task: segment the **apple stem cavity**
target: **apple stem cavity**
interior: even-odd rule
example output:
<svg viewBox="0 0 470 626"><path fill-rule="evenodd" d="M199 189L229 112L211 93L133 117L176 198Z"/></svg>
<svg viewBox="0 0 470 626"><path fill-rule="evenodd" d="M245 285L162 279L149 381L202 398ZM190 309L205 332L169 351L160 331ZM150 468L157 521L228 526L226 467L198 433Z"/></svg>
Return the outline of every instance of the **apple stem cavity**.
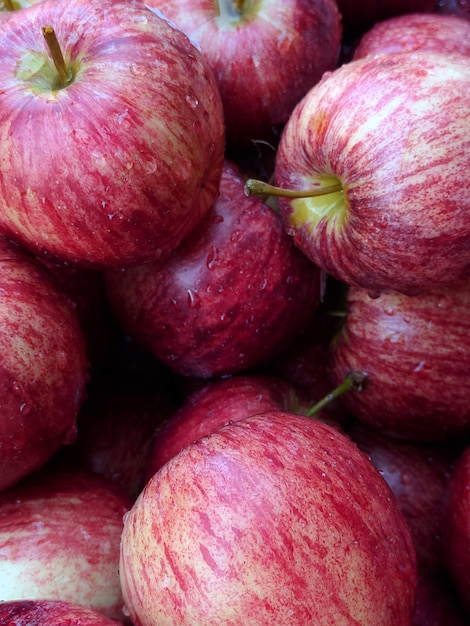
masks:
<svg viewBox="0 0 470 626"><path fill-rule="evenodd" d="M352 390L357 391L361 391L367 377L365 373L357 371L353 371L344 377L343 382L311 407L305 414L308 417L312 418L322 409L331 402L345 393Z"/></svg>
<svg viewBox="0 0 470 626"><path fill-rule="evenodd" d="M60 81L62 87L66 87L71 81L73 77L73 74L66 64L55 32L52 26L46 26L42 28L43 35L59 77Z"/></svg>
<svg viewBox="0 0 470 626"><path fill-rule="evenodd" d="M14 5L13 0L4 0L3 2L3 6L6 11L15 11L16 9Z"/></svg>
<svg viewBox="0 0 470 626"><path fill-rule="evenodd" d="M256 179L248 179L245 184L244 192L248 196L253 194L258 195L272 196L290 198L300 198L317 197L339 192L343 190L342 186L340 182L330 185L321 187L321 186L305 190L298 190L286 189L272 185L266 182Z"/></svg>

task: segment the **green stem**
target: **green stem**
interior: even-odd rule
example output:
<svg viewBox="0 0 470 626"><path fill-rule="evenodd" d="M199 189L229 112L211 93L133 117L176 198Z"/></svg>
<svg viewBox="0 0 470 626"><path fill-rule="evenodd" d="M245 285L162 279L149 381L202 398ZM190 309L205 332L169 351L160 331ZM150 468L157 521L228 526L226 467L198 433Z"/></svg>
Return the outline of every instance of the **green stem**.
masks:
<svg viewBox="0 0 470 626"><path fill-rule="evenodd" d="M42 31L52 59L59 76L62 87L64 87L68 85L72 78L72 73L68 68L66 64L56 35L54 29L50 26L42 27Z"/></svg>
<svg viewBox="0 0 470 626"><path fill-rule="evenodd" d="M291 190L278 187L257 179L248 179L245 184L245 194L248 196L253 194L292 198L297 198L316 197L338 192L343 190L341 183L322 187L316 187L308 190Z"/></svg>
<svg viewBox="0 0 470 626"><path fill-rule="evenodd" d="M350 390L360 391L367 377L368 376L364 373L356 371L351 371L345 378L342 383L325 396L308 410L306 414L307 417L312 417L332 401Z"/></svg>

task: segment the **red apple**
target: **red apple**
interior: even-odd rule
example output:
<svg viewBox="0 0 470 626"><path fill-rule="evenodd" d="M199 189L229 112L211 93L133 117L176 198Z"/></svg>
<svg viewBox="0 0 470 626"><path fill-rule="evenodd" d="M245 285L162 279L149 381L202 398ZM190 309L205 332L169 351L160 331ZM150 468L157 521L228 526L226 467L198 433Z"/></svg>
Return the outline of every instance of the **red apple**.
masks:
<svg viewBox="0 0 470 626"><path fill-rule="evenodd" d="M371 298L365 289L350 287L348 295L348 309L342 330L331 345L329 369L334 383L338 384L349 371L359 371L368 375L361 392L344 395L343 402L358 419L383 431L405 439L439 442L470 435L470 317L468 313L470 302L470 280L457 286L433 290L416 296L407 296L396 292L382 293L378 298Z"/></svg>
<svg viewBox="0 0 470 626"><path fill-rule="evenodd" d="M451 54L458 53L470 56L470 21L457 16L428 13L418 13L414 14L405 14L376 23L363 34L353 54L353 60L372 54L396 52L413 52L419 50L427 50Z"/></svg>
<svg viewBox="0 0 470 626"><path fill-rule="evenodd" d="M16 485L0 493L0 601L46 599L63 600L80 604L101 612L108 617L124 619L123 602L118 573L119 546L124 516L131 504L130 499L111 482L91 473L63 469L59 472L45 467Z"/></svg>
<svg viewBox="0 0 470 626"><path fill-rule="evenodd" d="M218 0L201 0L189 2L182 0L145 0L146 5L161 11L199 45L217 79L224 107L228 147L244 145L257 140L277 141L280 129L285 123L294 107L307 90L319 80L325 71L335 69L339 57L342 29L340 16L335 0Z"/></svg>
<svg viewBox="0 0 470 626"><path fill-rule="evenodd" d="M224 150L223 111L217 84L201 53L182 32L135 0L70 0L66 2L47 0L11 15L6 28L0 29L0 141L2 148L0 175L0 231L34 252L93 267L116 267L155 259L176 247L206 213L217 193ZM63 80L50 59L43 33L52 26L63 54Z"/></svg>
<svg viewBox="0 0 470 626"><path fill-rule="evenodd" d="M374 623L374 626L403 626L411 623L416 589L416 566L414 549L406 522L391 491L372 463L346 436L322 422L289 413L273 412L238 420L185 448L158 471L145 487L126 518L122 537L120 567L122 588L131 619L140 626L198 624L250 624L304 626L309 623L324 626Z"/></svg>
<svg viewBox="0 0 470 626"><path fill-rule="evenodd" d="M168 461L186 446L233 421L268 411L283 410L292 410L295 405L302 402L296 390L288 383L277 377L252 374L241 374L236 376L209 381L191 393L185 400L182 405L155 433L147 458L144 476L145 483Z"/></svg>
<svg viewBox="0 0 470 626"><path fill-rule="evenodd" d="M412 626L468 626L468 615L463 607L454 585L447 572L423 571L419 571L415 611L412 622Z"/></svg>
<svg viewBox="0 0 470 626"><path fill-rule="evenodd" d="M450 478L444 504L443 520L442 524L443 540L447 563L455 584L466 610L470 615L470 445L468 445L462 453Z"/></svg>
<svg viewBox="0 0 470 626"><path fill-rule="evenodd" d="M290 343L305 327L320 300L320 271L305 255L298 250L284 230L278 215L258 198L244 196L244 177L236 165L225 161L218 199L203 220L178 249L165 259L120 271L106 271L106 286L111 309L125 330L157 359L179 374L206 378L236 373L250 368L267 359Z"/></svg>
<svg viewBox="0 0 470 626"><path fill-rule="evenodd" d="M289 189L296 197L279 197L279 207L287 230L301 250L327 273L344 282L366 288L374 293L389 290L416 293L457 281L467 276L470 268L470 223L467 218L470 204L467 175L470 143L466 125L470 111L470 59L462 55L447 55L425 51L375 55L344 64L315 85L294 110L285 128L276 157L275 182L282 190L264 185L247 184L247 190L287 195Z"/></svg>
<svg viewBox="0 0 470 626"><path fill-rule="evenodd" d="M48 461L61 445L72 440L76 433L76 417L85 398L89 374L84 336L73 304L45 268L19 248L0 237L0 472L0 490L10 486Z"/></svg>
<svg viewBox="0 0 470 626"><path fill-rule="evenodd" d="M441 530L442 503L452 469L459 452L454 446L444 446L436 444L424 444L393 438L360 423L354 423L347 433L378 469L394 494L408 523L416 549L419 568L433 574L442 572L444 565Z"/></svg>
<svg viewBox="0 0 470 626"><path fill-rule="evenodd" d="M153 438L163 424L175 411L173 399L166 393L158 389L141 388L135 385L124 384L118 379L113 379L109 385L102 384L92 388L77 418L77 437L72 445L63 446L53 460L67 467L71 465L102 475L118 484L132 499L136 498L145 483L144 470Z"/></svg>
<svg viewBox="0 0 470 626"><path fill-rule="evenodd" d="M101 613L80 605L58 600L24 600L20 601L0 602L0 622L5 625L14 626L118 626L121 622L107 617Z"/></svg>

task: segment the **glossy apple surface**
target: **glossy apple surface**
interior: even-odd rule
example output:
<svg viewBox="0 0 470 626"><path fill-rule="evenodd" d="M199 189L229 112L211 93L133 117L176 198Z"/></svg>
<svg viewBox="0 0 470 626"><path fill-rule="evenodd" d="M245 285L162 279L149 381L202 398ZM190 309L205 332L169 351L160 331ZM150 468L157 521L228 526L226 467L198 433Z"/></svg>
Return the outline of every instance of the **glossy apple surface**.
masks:
<svg viewBox="0 0 470 626"><path fill-rule="evenodd" d="M292 341L305 326L320 300L320 270L294 246L276 213L258 198L244 196L244 175L234 163L225 161L218 198L202 222L173 254L158 262L106 273L106 286L111 309L124 329L157 359L179 374L206 378L237 373L268 359Z"/></svg>
<svg viewBox="0 0 470 626"><path fill-rule="evenodd" d="M123 591L131 619L142 626L160 623L169 625L198 624L285 624L304 626L309 622L324 626L369 622L372 615L376 626L410 624L416 588L415 552L407 525L390 490L372 463L348 438L320 421L278 411L237 421L185 448L151 478L126 518L121 547L120 571Z"/></svg>
<svg viewBox="0 0 470 626"><path fill-rule="evenodd" d="M14 626L118 626L121 622L107 617L98 612L81 605L59 600L25 600L21 601L0 602L0 620L2 624Z"/></svg>
<svg viewBox="0 0 470 626"><path fill-rule="evenodd" d="M123 602L118 573L119 546L124 516L132 502L111 482L91 473L73 470L56 471L47 467L0 494L0 601L47 599L64 600L80 604L101 612L109 617L123 619Z"/></svg>
<svg viewBox="0 0 470 626"><path fill-rule="evenodd" d="M361 58L370 54L402 52L412 52L418 50L427 50L451 54L456 53L470 56L470 21L457 16L428 13L418 13L414 14L405 14L375 23L361 38L354 52L353 59Z"/></svg>
<svg viewBox="0 0 470 626"><path fill-rule="evenodd" d="M188 3L184 0L146 0L146 4L159 10L198 43L217 79L224 107L227 132L227 142L230 147L245 145L254 140L275 140L290 114L293 108L310 87L320 79L323 73L335 68L339 57L342 29L340 16L335 0L237 0L199 0Z"/></svg>
<svg viewBox="0 0 470 626"><path fill-rule="evenodd" d="M444 505L442 529L447 563L456 587L459 592L462 602L470 615L470 444L461 455L450 479Z"/></svg>
<svg viewBox="0 0 470 626"><path fill-rule="evenodd" d="M85 397L89 375L85 341L74 306L45 268L24 252L0 237L0 490L10 486L45 463L63 443L70 442L76 434L76 418Z"/></svg>
<svg viewBox="0 0 470 626"><path fill-rule="evenodd" d="M346 283L364 287L375 293L387 290L416 293L467 277L470 265L470 242L468 182L466 175L470 143L467 130L470 107L470 59L462 55L451 56L425 51L406 54L375 55L344 64L313 87L295 109L285 128L276 157L275 176L277 186L299 192L300 198L278 198L286 228L298 246L327 273ZM330 187L331 193L313 197L306 192Z"/></svg>
<svg viewBox="0 0 470 626"><path fill-rule="evenodd" d="M338 384L351 369L367 373L367 380L360 393L345 394L342 401L358 419L384 431L406 439L441 442L452 438L469 436L470 430L470 347L468 343L470 318L467 313L470 300L470 281L457 287L431 291L417 296L408 296L396 293L383 293L377 298L371 298L366 290L350 287L348 298L348 310L343 327L331 346L329 368L334 381Z"/></svg>
<svg viewBox="0 0 470 626"><path fill-rule="evenodd" d="M8 27L0 30L0 140L2 147L0 182L0 231L36 253L95 267L115 267L154 259L176 247L207 211L217 193L224 148L223 112L216 81L198 49L178 30L137 1L99 0L46 1L10 15ZM71 78L64 88L49 56L41 28L53 26Z"/></svg>

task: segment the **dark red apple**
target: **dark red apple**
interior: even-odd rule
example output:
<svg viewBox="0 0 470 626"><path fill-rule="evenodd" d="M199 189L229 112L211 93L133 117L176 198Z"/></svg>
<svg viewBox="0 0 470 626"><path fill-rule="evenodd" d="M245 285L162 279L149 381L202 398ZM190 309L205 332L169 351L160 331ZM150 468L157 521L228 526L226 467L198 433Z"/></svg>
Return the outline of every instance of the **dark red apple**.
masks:
<svg viewBox="0 0 470 626"><path fill-rule="evenodd" d="M422 444L390 437L363 424L355 423L348 429L348 433L361 450L366 453L392 490L408 523L416 549L419 568L432 573L441 572L444 568L444 559L441 532L442 502L454 464L459 455L460 448L435 444Z"/></svg>
<svg viewBox="0 0 470 626"><path fill-rule="evenodd" d="M102 475L118 484L134 500L144 485L144 469L151 444L155 434L175 410L173 398L162 390L142 387L126 384L116 378L92 388L77 418L77 437L72 445L63 446L54 460L67 468L71 465Z"/></svg>
<svg viewBox="0 0 470 626"><path fill-rule="evenodd" d="M80 604L101 612L108 617L124 619L122 593L120 587L118 569L120 538L123 526L123 518L132 502L114 483L91 473L72 470L44 468L0 494L0 601L25 600L64 600Z"/></svg>
<svg viewBox="0 0 470 626"><path fill-rule="evenodd" d="M207 382L188 396L182 405L156 432L147 458L144 476L146 482L168 461L186 446L233 421L268 411L285 410L294 410L294 406L301 412L303 407L300 393L293 387L282 379L277 377L252 374L242 374L230 377Z"/></svg>
<svg viewBox="0 0 470 626"><path fill-rule="evenodd" d="M398 16L376 23L363 34L353 54L353 60L372 54L402 52L413 52L417 50L427 50L451 54L455 53L470 56L470 21L457 16L432 13L413 13Z"/></svg>
<svg viewBox="0 0 470 626"><path fill-rule="evenodd" d="M244 195L244 176L235 164L225 161L218 198L202 222L173 254L163 260L119 271L106 271L107 291L111 309L125 330L157 359L179 374L206 378L237 373L268 359L295 339L306 325L320 300L320 270L296 247L284 230L279 216L259 198Z"/></svg>
<svg viewBox="0 0 470 626"><path fill-rule="evenodd" d="M413 617L412 626L468 626L468 615L462 604L454 584L445 570L438 573L434 571L423 571L422 567L419 572L415 611Z"/></svg>
<svg viewBox="0 0 470 626"><path fill-rule="evenodd" d="M350 370L367 373L367 380L361 392L344 395L343 402L358 419L390 434L406 439L440 442L470 435L470 317L468 313L470 302L470 281L452 287L437 289L412 297L394 292L383 293L377 298L371 297L365 289L350 287L348 293L348 309L342 329L331 345L329 369L334 382L338 384Z"/></svg>
<svg viewBox="0 0 470 626"><path fill-rule="evenodd" d="M160 11L183 30L193 41L197 42L215 75L223 102L226 126L227 144L229 148L249 145L253 141L267 140L277 142L280 131L287 120L293 108L310 87L318 81L324 72L335 68L339 58L342 29L340 14L335 0L220 0L216 2L212 0L146 0L146 4Z"/></svg>
<svg viewBox="0 0 470 626"><path fill-rule="evenodd" d="M0 237L0 490L10 486L48 461L61 445L72 440L76 433L76 418L84 400L89 376L85 340L74 305L48 271L33 258L6 240Z"/></svg>
<svg viewBox="0 0 470 626"><path fill-rule="evenodd" d="M161 468L149 481L126 518L122 537L120 567L122 588L131 619L140 626L196 624L251 624L303 626L314 623L323 626L372 623L376 626L401 626L411 623L416 593L416 569L415 552L408 526L391 491L375 467L345 434L317 420L280 411L238 420L188 446Z"/></svg>
<svg viewBox="0 0 470 626"><path fill-rule="evenodd" d="M109 618L98 612L81 605L59 600L25 600L21 601L0 602L0 622L5 626L117 626L123 622Z"/></svg>
<svg viewBox="0 0 470 626"><path fill-rule="evenodd" d="M470 444L465 449L458 461L450 479L444 505L443 520L442 524L443 542L448 567L466 610L470 615Z"/></svg>
<svg viewBox="0 0 470 626"><path fill-rule="evenodd" d="M0 138L2 153L0 173L0 231L36 253L92 267L118 267L158 258L176 247L206 213L217 194L225 144L223 111L217 83L201 52L183 32L136 0L69 0L65 2L46 0L10 15L7 28L0 29ZM50 38L55 34L62 54L49 54L44 35Z"/></svg>

